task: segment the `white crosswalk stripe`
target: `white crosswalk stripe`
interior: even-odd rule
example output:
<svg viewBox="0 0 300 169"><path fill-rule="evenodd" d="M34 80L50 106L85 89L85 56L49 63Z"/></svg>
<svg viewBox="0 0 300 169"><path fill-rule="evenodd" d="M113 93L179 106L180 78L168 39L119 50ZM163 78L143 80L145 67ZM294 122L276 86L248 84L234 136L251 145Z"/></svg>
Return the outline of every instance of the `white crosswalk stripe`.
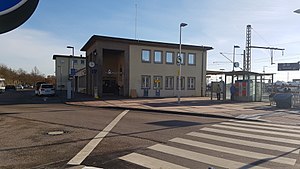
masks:
<svg viewBox="0 0 300 169"><path fill-rule="evenodd" d="M201 131L207 131L220 134L224 134L229 135L243 137L251 139L251 138L264 140L269 141L274 141L284 143L299 145L300 144L300 140L291 139L276 137L267 136L263 135L252 134L240 132L224 130L224 129L206 128L202 128Z"/></svg>
<svg viewBox="0 0 300 169"><path fill-rule="evenodd" d="M184 137L173 138L166 143L168 145L158 144L148 147L153 153L158 152L167 154L171 157L165 159L174 159L173 162L178 158L181 158L194 161L203 165L234 169L237 168L249 168L266 169L269 165L273 167L278 165L281 168L291 168L296 164L299 153L300 135L299 128L296 126L283 125L239 120L235 121L231 121L213 125L209 127L205 127L196 132L187 133ZM169 161L158 158L151 157L151 153L142 154L143 152L132 153L122 157L120 159L148 168L189 168L187 164L176 164ZM263 163L256 163L259 161L263 161ZM232 158L237 156L241 158Z"/></svg>
<svg viewBox="0 0 300 169"><path fill-rule="evenodd" d="M231 168L241 168L245 166L247 166L247 164L242 163L233 161L231 160L227 160L222 158L218 158L213 156L206 155L201 153L197 153L192 151L182 149L164 145L160 144L159 144L149 147L150 149L165 153L181 157L205 163L209 161L215 165L220 167ZM252 165L248 167L250 168L261 169L265 169L264 167L252 166Z"/></svg>
<svg viewBox="0 0 300 169"><path fill-rule="evenodd" d="M240 121L230 120L233 122L238 123L251 124L255 125L268 126L278 127L283 128L296 129L300 129L300 126L288 125L277 124L267 123L262 122L248 121Z"/></svg>
<svg viewBox="0 0 300 169"><path fill-rule="evenodd" d="M296 133L300 133L300 130L284 128L272 127L261 126L248 124L243 124L228 122L224 122L220 124L234 126L243 127L247 127L260 129L271 130L282 131Z"/></svg>
<svg viewBox="0 0 300 169"><path fill-rule="evenodd" d="M231 138L226 137L218 136L211 134L207 134L195 132L191 132L191 133L186 134L192 136L197 137L214 140L216 141L220 141L224 142L237 144L246 146L260 148L264 149L273 150L284 152L291 152L295 154L299 154L299 149L298 149L294 147L282 146L271 144L262 143L251 141L244 140Z"/></svg>
<svg viewBox="0 0 300 169"><path fill-rule="evenodd" d="M266 130L255 129L249 128L237 127L229 126L221 124L217 124L212 126L217 127L229 129L231 129L243 131L255 132L260 133L266 133L276 135L282 136L295 137L300 138L300 134L289 133L285 132L281 132Z"/></svg>
<svg viewBox="0 0 300 169"><path fill-rule="evenodd" d="M296 162L296 160L294 159L282 157L278 157L271 155L253 152L247 151L221 146L205 143L191 140L179 138L175 138L169 141L187 145L203 148L221 152L228 153L240 156L258 159L269 159L274 162L286 164L290 165L294 165Z"/></svg>
<svg viewBox="0 0 300 169"><path fill-rule="evenodd" d="M168 169L188 169L188 168L178 165L167 162L157 159L143 155L136 153L131 153L131 154L121 157L120 159L130 162L135 163L142 166L153 169L161 169L159 168Z"/></svg>

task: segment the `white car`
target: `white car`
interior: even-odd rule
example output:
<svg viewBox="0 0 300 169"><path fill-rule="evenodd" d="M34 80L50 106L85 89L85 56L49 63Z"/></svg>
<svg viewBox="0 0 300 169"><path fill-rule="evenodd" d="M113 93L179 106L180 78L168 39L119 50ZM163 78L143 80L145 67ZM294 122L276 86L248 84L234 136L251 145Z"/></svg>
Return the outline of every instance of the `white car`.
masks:
<svg viewBox="0 0 300 169"><path fill-rule="evenodd" d="M48 95L53 96L55 95L55 89L53 85L51 84L41 84L38 90L38 95L40 96L44 96Z"/></svg>

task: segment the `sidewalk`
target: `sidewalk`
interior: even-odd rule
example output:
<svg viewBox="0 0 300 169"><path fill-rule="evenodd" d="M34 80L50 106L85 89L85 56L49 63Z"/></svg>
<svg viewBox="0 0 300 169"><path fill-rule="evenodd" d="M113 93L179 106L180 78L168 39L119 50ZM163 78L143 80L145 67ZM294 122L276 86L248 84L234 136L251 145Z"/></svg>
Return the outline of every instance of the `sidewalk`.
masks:
<svg viewBox="0 0 300 169"><path fill-rule="evenodd" d="M186 97L182 98L180 104L177 103L177 98L148 98L126 99L107 99L103 100L83 101L85 100L79 101L67 102L67 104L75 105L88 106L103 108L116 108L136 110L158 111L163 112L188 114L193 115L228 118L258 119L262 118L262 116L273 114L276 110L276 107L270 106L268 102L237 102L217 100L211 100L207 97Z"/></svg>

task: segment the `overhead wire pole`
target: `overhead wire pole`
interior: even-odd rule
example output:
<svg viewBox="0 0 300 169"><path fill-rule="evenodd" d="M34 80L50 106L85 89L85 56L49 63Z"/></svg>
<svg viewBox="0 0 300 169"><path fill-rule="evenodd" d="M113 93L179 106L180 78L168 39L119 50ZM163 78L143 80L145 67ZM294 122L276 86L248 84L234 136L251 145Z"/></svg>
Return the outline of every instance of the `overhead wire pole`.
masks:
<svg viewBox="0 0 300 169"><path fill-rule="evenodd" d="M282 48L270 47L254 46L251 45L251 29L252 31L251 25L247 25L246 32L246 46L244 59L243 70L246 71L251 71L251 49L254 48L263 49L267 49L271 51L270 56L271 54L271 65L276 63L273 62L274 50L280 50L282 51L282 55L284 54L283 51L286 50Z"/></svg>
<svg viewBox="0 0 300 169"><path fill-rule="evenodd" d="M282 56L284 54L284 50L286 50L282 48L270 47L255 46L254 46L250 46L250 48L252 48L265 49L270 50L271 54L270 52L271 58L271 65L276 63L273 62L274 50L281 50L282 52Z"/></svg>

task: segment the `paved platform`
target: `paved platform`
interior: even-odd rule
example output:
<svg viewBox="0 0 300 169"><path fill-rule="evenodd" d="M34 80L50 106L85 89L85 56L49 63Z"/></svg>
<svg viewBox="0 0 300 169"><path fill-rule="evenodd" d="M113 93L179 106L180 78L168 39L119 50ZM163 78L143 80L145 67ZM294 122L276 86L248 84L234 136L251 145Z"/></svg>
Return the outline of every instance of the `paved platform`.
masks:
<svg viewBox="0 0 300 169"><path fill-rule="evenodd" d="M249 119L254 120L260 120L278 123L286 123L291 124L300 125L300 109L278 109L274 106L270 106L270 102L237 102L233 101L211 100L207 97L182 97L179 105L176 98L139 98L135 99L115 98L108 98L96 100L90 99L87 100L85 99L77 101L70 101L65 103L75 105L98 107L101 108L110 108L127 109L136 110L153 111L192 115L201 116L215 117L228 118Z"/></svg>

